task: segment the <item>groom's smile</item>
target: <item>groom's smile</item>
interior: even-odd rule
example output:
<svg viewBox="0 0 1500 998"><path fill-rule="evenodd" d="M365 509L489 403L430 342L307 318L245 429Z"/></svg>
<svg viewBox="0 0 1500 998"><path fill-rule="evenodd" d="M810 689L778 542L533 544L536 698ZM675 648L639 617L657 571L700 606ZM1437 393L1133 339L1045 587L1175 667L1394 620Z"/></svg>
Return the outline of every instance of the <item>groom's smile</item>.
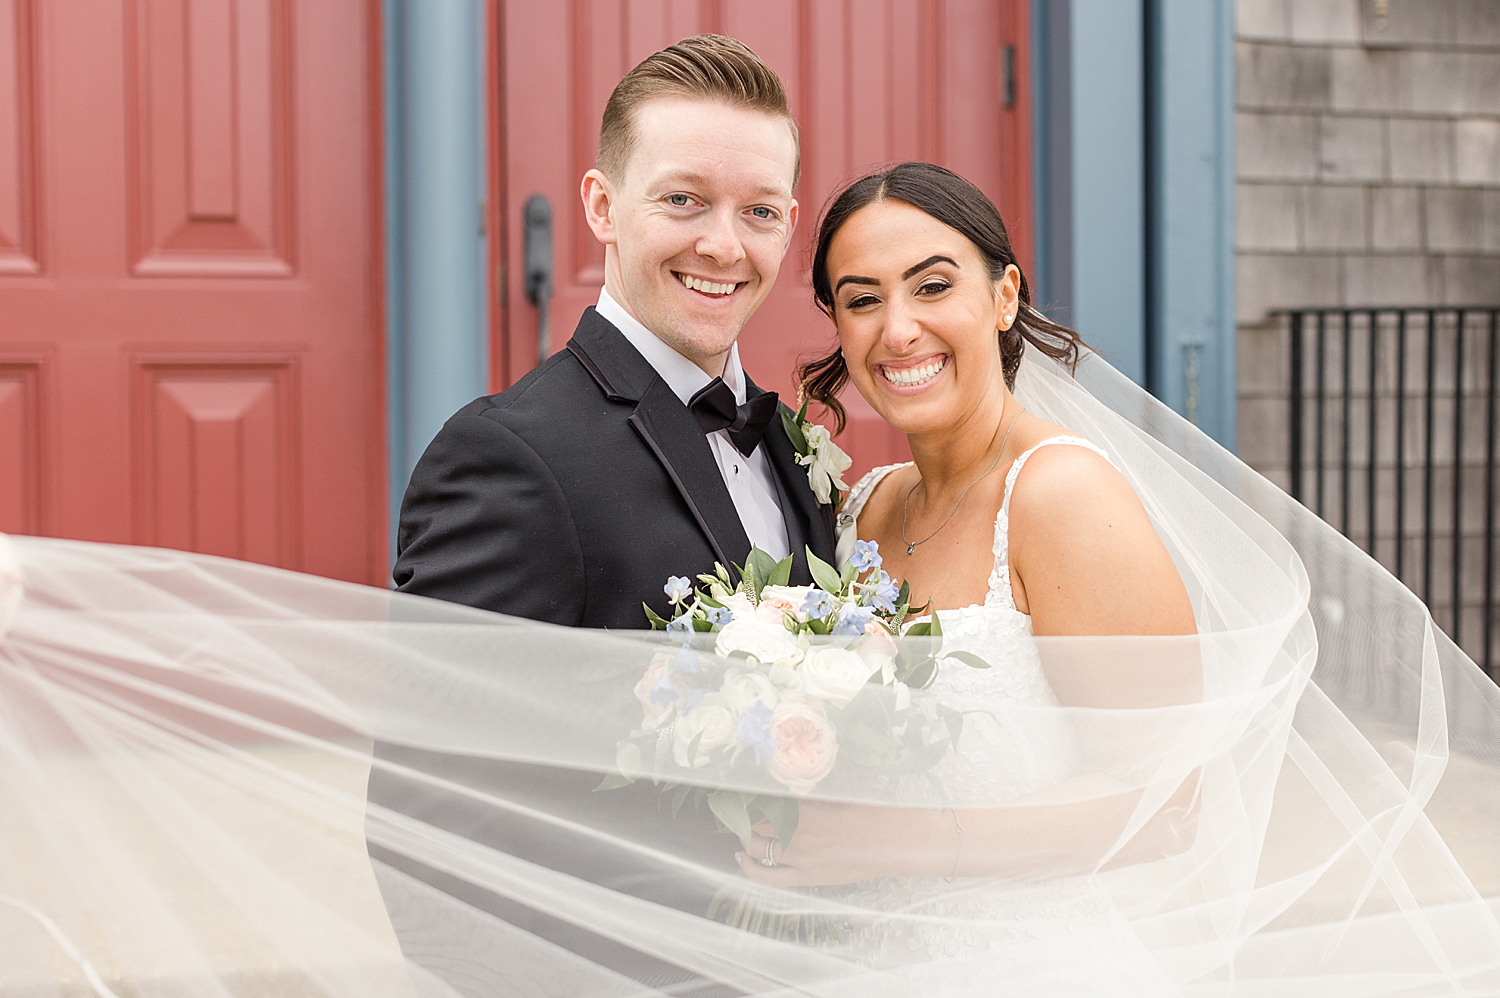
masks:
<svg viewBox="0 0 1500 998"><path fill-rule="evenodd" d="M675 271L672 274L686 287L703 295L710 298L726 298L732 295L748 282L742 281L714 281L709 279L696 277Z"/></svg>

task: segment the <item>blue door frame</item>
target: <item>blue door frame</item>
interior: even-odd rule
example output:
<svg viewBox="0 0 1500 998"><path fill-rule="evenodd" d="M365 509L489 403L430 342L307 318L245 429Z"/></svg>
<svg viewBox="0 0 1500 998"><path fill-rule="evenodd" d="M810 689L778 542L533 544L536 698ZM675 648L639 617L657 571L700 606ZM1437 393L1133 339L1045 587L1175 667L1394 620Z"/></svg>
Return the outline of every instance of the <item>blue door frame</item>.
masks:
<svg viewBox="0 0 1500 998"><path fill-rule="evenodd" d="M1231 450L1236 446L1237 383L1234 286L1234 65L1232 0L1033 0L1035 197L1038 234L1037 296L1124 372Z"/></svg>

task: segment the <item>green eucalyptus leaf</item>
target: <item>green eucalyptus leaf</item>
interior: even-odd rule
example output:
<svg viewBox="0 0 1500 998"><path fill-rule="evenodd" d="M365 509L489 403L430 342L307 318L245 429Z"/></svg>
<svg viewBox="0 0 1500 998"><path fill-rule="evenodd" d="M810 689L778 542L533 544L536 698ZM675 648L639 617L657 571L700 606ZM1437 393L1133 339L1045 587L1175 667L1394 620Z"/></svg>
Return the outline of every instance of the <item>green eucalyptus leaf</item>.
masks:
<svg viewBox="0 0 1500 998"><path fill-rule="evenodd" d="M611 773L606 775L599 785L594 788L594 792L606 791L619 788L633 784L635 780L618 773Z"/></svg>
<svg viewBox="0 0 1500 998"><path fill-rule="evenodd" d="M790 577L794 558L790 555L777 563L769 578L768 585L785 586L789 585Z"/></svg>
<svg viewBox="0 0 1500 998"><path fill-rule="evenodd" d="M840 576L840 592L843 592L855 579L858 573L851 561L845 565Z"/></svg>
<svg viewBox="0 0 1500 998"><path fill-rule="evenodd" d="M990 668L990 664L978 656L969 652L959 651L950 651L944 655L944 659L955 659L975 669L986 669Z"/></svg>
<svg viewBox="0 0 1500 998"><path fill-rule="evenodd" d="M673 819L676 819L683 803L687 798L691 792L692 788L688 786L681 786L674 794L671 805L671 812Z"/></svg>
<svg viewBox="0 0 1500 998"><path fill-rule="evenodd" d="M707 619L694 617L692 622L694 632L712 632L714 625Z"/></svg>
<svg viewBox="0 0 1500 998"><path fill-rule="evenodd" d="M904 633L906 637L921 637L930 635L932 629L932 625L930 621L921 621L910 626Z"/></svg>
<svg viewBox="0 0 1500 998"><path fill-rule="evenodd" d="M802 413L794 417L788 408L784 406L780 408L782 424L788 438L798 453L803 456L807 455L809 448L806 438L801 429ZM805 404L802 412L805 413Z"/></svg>
<svg viewBox="0 0 1500 998"><path fill-rule="evenodd" d="M918 689L925 689L931 682L936 675L937 660L933 658L928 658L919 663L912 669L906 682L908 686Z"/></svg>
<svg viewBox="0 0 1500 998"><path fill-rule="evenodd" d="M799 806L797 801L793 799L762 795L756 798L756 802L762 814L773 827L775 835L782 843L783 849L791 840L795 832L799 817Z"/></svg>
<svg viewBox="0 0 1500 998"><path fill-rule="evenodd" d="M746 562L746 570L755 573L757 596L764 586L770 584L778 563L770 554L759 548L752 548Z"/></svg>
<svg viewBox="0 0 1500 998"><path fill-rule="evenodd" d="M727 791L716 791L708 796L708 803L711 811L720 821L744 843L748 843L751 838L751 823L744 798L738 793Z"/></svg>
<svg viewBox="0 0 1500 998"><path fill-rule="evenodd" d="M830 565L814 554L809 547L806 551L807 562L814 581L819 587L832 595L838 595L842 589L840 574Z"/></svg>
<svg viewBox="0 0 1500 998"><path fill-rule="evenodd" d="M668 622L654 611L651 607L643 602L642 605L652 630L664 630L667 626Z"/></svg>

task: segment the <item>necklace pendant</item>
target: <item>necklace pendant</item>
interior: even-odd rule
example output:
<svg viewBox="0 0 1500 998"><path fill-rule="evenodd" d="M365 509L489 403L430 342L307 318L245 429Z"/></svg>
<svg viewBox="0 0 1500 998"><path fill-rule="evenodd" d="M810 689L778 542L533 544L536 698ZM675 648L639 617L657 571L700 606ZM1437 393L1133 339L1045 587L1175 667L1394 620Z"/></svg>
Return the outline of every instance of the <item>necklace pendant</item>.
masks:
<svg viewBox="0 0 1500 998"><path fill-rule="evenodd" d="M916 545L917 544L913 542L908 544L906 553L909 555L913 554Z"/></svg>

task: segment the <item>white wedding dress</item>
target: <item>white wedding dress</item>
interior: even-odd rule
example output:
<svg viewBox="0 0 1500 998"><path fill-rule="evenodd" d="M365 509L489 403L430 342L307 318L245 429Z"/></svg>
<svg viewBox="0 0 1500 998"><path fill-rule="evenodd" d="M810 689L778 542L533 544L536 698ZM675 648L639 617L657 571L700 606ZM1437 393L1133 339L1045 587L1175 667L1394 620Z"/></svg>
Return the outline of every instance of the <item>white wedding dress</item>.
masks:
<svg viewBox="0 0 1500 998"><path fill-rule="evenodd" d="M886 966L913 961L967 960L985 954L984 972L1033 970L1050 956L1049 940L1093 936L1089 961L1078 961L1075 945L1067 962L1052 965L1047 986L1066 984L1083 994L1096 984L1100 993L1119 994L1125 987L1147 987L1159 995L1170 989L1115 908L1101 878L1088 876L1014 881L966 879L963 890L940 878L885 878L854 885L841 895L846 904L875 913L900 913L900 921L876 917L841 942L852 956ZM981 671L951 660L941 667L929 688L947 708L964 713L963 731L952 753L930 774L932 798L959 808L1007 801L1054 786L1074 770L1077 750L1064 726L1044 721L1059 704L1044 674L1029 615L1016 608L1010 579L1008 511L1015 483L1032 454L1048 445L1081 446L1109 460L1104 451L1083 438L1060 434L1039 442L1016 458L1008 472L992 538L994 561L984 602L940 612L944 650L977 654L991 666ZM854 486L839 518L839 548L851 550L858 533L857 517L882 480L910 463L876 467ZM1042 708L1043 724L1026 708Z"/></svg>

